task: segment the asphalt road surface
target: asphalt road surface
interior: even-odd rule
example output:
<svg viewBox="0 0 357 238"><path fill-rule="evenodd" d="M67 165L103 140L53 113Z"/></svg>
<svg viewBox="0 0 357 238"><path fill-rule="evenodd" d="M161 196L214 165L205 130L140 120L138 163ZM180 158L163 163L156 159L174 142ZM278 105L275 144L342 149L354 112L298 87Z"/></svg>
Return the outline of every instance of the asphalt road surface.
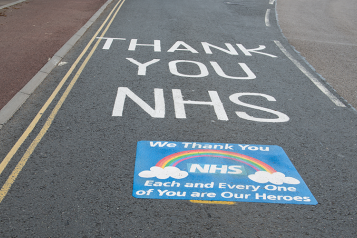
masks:
<svg viewBox="0 0 357 238"><path fill-rule="evenodd" d="M1 129L1 175L0 234L4 237L296 237L352 237L356 232L356 177L357 127L356 112L317 75L291 47L281 33L275 20L275 1L216 1L212 0L154 1L125 0L112 3L63 60L66 64L56 67L16 114ZM205 184L206 194L199 190L199 196L173 197L168 192L159 199L141 196L143 190L133 193L133 181L138 182L145 175L133 171L158 156L138 149L139 141L153 147L161 142L163 154L171 153L177 145L186 145L186 151L193 149L193 143L206 146L214 145L227 154L235 144L242 154L264 153L281 146L301 177L299 186L293 178L281 182L269 178L265 181L245 183L246 177L239 177L233 187L218 199L210 191L217 190L218 184ZM190 172L213 173L214 180L224 177L222 159L218 163L221 174L217 173L217 164L195 164L197 170L188 169L175 176L176 180L165 180L162 174L145 182L148 187L157 182L153 194L166 188L173 189L173 181L182 183L194 175ZM264 162L276 168L284 167L292 173L296 170L278 156ZM305 183L318 203L312 205L313 198L296 196ZM228 167L233 174L239 168L248 174L251 170L247 163L240 162L239 167ZM264 195L274 191L282 196ZM188 171L190 177L182 178ZM202 181L210 175L203 174ZM213 199L202 198L205 194Z"/></svg>
<svg viewBox="0 0 357 238"><path fill-rule="evenodd" d="M327 81L335 90L355 108L357 108L357 33L357 19L356 15L357 7L357 2L352 0L343 0L339 1L325 0L312 1L302 0L298 1L288 0L278 2L277 6L279 22L284 34L290 42L306 59Z"/></svg>

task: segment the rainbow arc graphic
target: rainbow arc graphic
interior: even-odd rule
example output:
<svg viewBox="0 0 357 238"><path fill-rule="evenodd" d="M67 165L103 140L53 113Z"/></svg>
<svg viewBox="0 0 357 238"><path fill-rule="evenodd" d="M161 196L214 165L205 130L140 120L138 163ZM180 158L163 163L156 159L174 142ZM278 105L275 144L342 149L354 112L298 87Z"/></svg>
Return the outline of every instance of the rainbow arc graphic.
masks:
<svg viewBox="0 0 357 238"><path fill-rule="evenodd" d="M155 166L163 168L170 166L175 167L180 163L186 160L202 157L206 157L223 158L233 160L245 164L250 167L257 171L265 171L271 174L278 172L274 168L263 162L252 157L234 152L217 150L203 149L199 150L193 150L178 152L165 157L159 161Z"/></svg>

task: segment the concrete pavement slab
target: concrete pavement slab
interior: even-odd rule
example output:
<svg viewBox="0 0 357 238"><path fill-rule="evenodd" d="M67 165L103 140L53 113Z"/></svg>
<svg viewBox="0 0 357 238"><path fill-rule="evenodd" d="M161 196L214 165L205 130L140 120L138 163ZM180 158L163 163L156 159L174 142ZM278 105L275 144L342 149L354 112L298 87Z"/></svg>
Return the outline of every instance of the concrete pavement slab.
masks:
<svg viewBox="0 0 357 238"><path fill-rule="evenodd" d="M311 1L303 0L286 0L277 2L277 6L279 21L283 33L298 52L300 52L319 74L323 76L330 85L350 104L355 108L357 107L357 63L356 59L357 51L357 19L356 17L357 5L355 1L345 0L338 1L328 0Z"/></svg>
<svg viewBox="0 0 357 238"><path fill-rule="evenodd" d="M14 95L23 87L22 92L31 93L44 79L85 32L88 28L102 12L110 1L103 5L104 0L84 1L60 1L52 2L37 0L25 2L29 5L21 4L8 8L9 4L1 11L3 18L0 18L0 29L2 33L0 38L2 53L3 57L0 58L0 68L1 72L0 79L0 108L4 107ZM3 125L22 104L27 97L17 97L4 109L0 111L0 119ZM76 33L70 38L72 32ZM95 11L101 6L102 6L96 13ZM82 23L88 19L86 24ZM14 2L15 5L20 2ZM65 43L68 38L70 39Z"/></svg>

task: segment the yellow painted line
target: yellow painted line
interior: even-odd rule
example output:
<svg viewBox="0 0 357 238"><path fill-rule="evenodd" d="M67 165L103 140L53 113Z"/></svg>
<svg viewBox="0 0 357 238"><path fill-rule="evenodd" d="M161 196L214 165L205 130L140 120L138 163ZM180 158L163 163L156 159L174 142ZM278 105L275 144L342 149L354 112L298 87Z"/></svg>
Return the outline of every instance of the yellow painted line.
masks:
<svg viewBox="0 0 357 238"><path fill-rule="evenodd" d="M0 203L1 203L24 166L35 149L51 125L55 117L80 75L99 44L101 39L98 39L91 51L86 58L68 86L53 110L39 133L28 148L27 150L12 172L3 186L0 191ZM15 154L18 149L29 134L36 125L43 113L42 110L46 110L48 106L53 100L75 67L72 65L71 69L67 73L61 82L62 85L59 89L60 84L56 89L57 90L56 94L53 93L46 103L37 115L33 121L9 153L13 153L11 157ZM101 37L103 37L109 28L112 23L125 0L117 3L105 21L101 26L78 58L75 63L78 64L78 63L88 49L91 44L97 36L114 11L117 6L119 5L112 18L103 32L102 31ZM19 146L17 147L15 152L12 152L15 146ZM24 137L21 143L18 142ZM9 161L12 159L10 158L7 160ZM40 117L35 121L38 116ZM29 127L30 131L28 133Z"/></svg>
<svg viewBox="0 0 357 238"><path fill-rule="evenodd" d="M214 201L198 200L190 200L191 203L195 203L208 204L214 204L229 205L234 205L235 203L236 202L220 201Z"/></svg>
<svg viewBox="0 0 357 238"><path fill-rule="evenodd" d="M12 158L32 131L42 116L63 86L66 81L76 67L77 65L88 50L90 46L110 18L116 7L120 4L120 0L115 6L101 26L89 42L85 48L73 64L69 70L61 81L51 95L43 106L30 124L25 131L12 148L1 163L0 166L0 175L11 160Z"/></svg>

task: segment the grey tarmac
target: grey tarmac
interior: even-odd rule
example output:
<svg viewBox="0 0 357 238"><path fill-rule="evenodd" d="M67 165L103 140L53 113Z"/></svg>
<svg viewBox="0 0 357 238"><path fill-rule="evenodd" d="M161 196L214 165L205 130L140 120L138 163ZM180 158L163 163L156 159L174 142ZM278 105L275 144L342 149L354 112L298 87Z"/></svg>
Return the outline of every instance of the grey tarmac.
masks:
<svg viewBox="0 0 357 238"><path fill-rule="evenodd" d="M69 62L54 69L20 109L0 130L1 157L5 159L12 148L18 148L1 174L0 235L4 237L301 237L352 237L356 232L356 177L357 127L356 112L314 72L289 44L278 27L275 16L275 4L270 4L268 0L234 1L195 0L171 1L155 0L149 1L128 0L113 2L93 24L62 61ZM318 202L315 206L307 205L237 202L233 205L194 203L187 200L139 199L132 197L134 170L137 141L207 142L211 143L277 145L282 147ZM50 102L47 110L39 111L68 72L70 76ZM127 97L123 107L120 100L123 90L130 91L143 100L139 103ZM163 102L154 98L162 91L164 99L164 111L156 110ZM218 101L222 102L211 105L188 105L188 103ZM178 106L179 92L186 103L183 108ZM38 119L32 130L27 129L34 118ZM22 143L15 145L25 131L26 136ZM119 10L116 16L112 9ZM83 51L84 56L76 61Z"/></svg>

